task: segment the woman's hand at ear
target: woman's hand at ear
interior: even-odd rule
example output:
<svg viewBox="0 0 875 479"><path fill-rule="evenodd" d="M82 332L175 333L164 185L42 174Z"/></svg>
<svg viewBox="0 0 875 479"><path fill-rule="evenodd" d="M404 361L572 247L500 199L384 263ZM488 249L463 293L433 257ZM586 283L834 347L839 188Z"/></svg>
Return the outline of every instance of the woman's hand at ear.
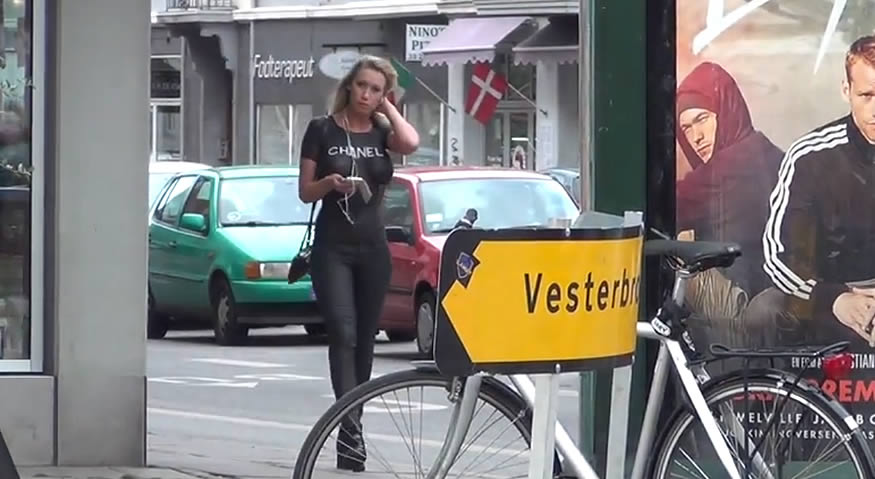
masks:
<svg viewBox="0 0 875 479"><path fill-rule="evenodd" d="M386 116L392 126L387 141L389 149L397 153L408 155L414 153L417 149L419 145L419 136L415 128L403 117L394 104L384 98L378 106L376 112Z"/></svg>

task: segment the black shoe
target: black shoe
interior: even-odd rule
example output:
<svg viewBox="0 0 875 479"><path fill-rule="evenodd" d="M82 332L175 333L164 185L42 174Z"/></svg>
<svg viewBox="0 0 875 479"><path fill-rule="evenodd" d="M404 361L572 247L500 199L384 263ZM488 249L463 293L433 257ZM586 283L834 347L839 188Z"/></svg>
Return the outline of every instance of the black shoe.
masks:
<svg viewBox="0 0 875 479"><path fill-rule="evenodd" d="M343 470L347 470L355 472L363 472L365 469L366 451L363 439L361 433L347 433L341 429L337 443L337 468Z"/></svg>
<svg viewBox="0 0 875 479"><path fill-rule="evenodd" d="M338 454L337 459L337 468L341 470L346 470L354 472L361 472L365 471L365 466L363 460L355 457L351 457L343 455Z"/></svg>

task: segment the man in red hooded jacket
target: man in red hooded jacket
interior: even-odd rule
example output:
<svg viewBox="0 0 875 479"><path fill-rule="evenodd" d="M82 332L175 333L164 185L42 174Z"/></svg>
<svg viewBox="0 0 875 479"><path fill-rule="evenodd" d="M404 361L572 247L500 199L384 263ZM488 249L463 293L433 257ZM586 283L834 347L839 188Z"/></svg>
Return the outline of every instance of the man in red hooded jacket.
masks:
<svg viewBox="0 0 875 479"><path fill-rule="evenodd" d="M678 232L692 231L696 240L738 242L744 254L728 269L708 272L696 278L690 288L689 305L695 314L706 321L701 329L707 340L748 345L763 337L762 329L754 323L742 324L741 319L750 298L769 286L770 282L761 267L763 262L761 239L768 215L768 196L776 180L783 152L761 132L755 129L744 97L732 76L721 67L711 62L705 62L698 65L681 83L677 92L677 136L679 147L693 170L676 184L676 220Z"/></svg>

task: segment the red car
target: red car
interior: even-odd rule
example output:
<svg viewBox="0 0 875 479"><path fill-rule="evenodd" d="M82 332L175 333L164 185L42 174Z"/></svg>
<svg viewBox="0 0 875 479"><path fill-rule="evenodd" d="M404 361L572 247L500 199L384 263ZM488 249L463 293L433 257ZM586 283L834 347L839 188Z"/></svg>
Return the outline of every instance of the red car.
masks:
<svg viewBox="0 0 875 479"><path fill-rule="evenodd" d="M393 342L416 339L419 352L430 355L432 350L438 268L442 246L448 234L466 214L476 211L474 227L487 229L532 226L546 226L552 219L574 219L580 214L576 203L562 185L549 176L524 170L477 167L411 167L397 169L392 182L387 188L383 202L383 212L392 258L392 278L379 326Z"/></svg>

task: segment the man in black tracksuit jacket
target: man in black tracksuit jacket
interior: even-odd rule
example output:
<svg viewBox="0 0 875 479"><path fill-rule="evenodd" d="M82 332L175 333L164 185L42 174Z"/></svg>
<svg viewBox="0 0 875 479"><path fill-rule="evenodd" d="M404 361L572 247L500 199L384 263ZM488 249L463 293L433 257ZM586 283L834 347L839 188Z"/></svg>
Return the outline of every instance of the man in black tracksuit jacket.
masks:
<svg viewBox="0 0 875 479"><path fill-rule="evenodd" d="M875 313L875 281L868 285L857 283L875 279L875 36L858 39L850 48L846 61L846 77L842 89L851 107L851 114L813 130L792 144L782 160L776 185L770 197L770 213L763 236L764 269L775 286L753 299L746 314L755 322L776 324L779 332L778 343L825 343L838 340L851 340L857 350L870 349L870 324Z"/></svg>

